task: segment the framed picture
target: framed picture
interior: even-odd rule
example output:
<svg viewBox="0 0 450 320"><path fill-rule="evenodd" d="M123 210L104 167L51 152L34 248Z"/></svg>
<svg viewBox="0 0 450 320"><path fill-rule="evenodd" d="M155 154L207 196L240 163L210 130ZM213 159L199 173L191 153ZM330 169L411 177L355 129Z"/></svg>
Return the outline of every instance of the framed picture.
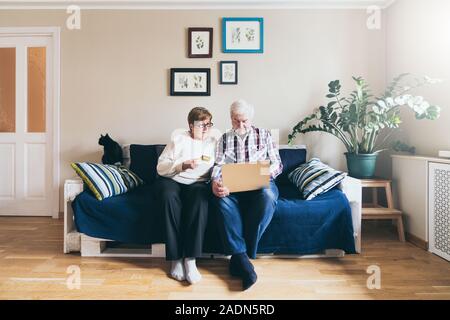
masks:
<svg viewBox="0 0 450 320"><path fill-rule="evenodd" d="M212 58L213 36L213 28L188 28L188 58Z"/></svg>
<svg viewBox="0 0 450 320"><path fill-rule="evenodd" d="M171 68L170 71L170 96L210 96L210 68Z"/></svg>
<svg viewBox="0 0 450 320"><path fill-rule="evenodd" d="M221 61L220 64L220 84L237 84L238 82L238 62L236 61Z"/></svg>
<svg viewBox="0 0 450 320"><path fill-rule="evenodd" d="M263 18L235 18L227 17L222 19L222 44L224 53L263 53L264 49L264 36Z"/></svg>

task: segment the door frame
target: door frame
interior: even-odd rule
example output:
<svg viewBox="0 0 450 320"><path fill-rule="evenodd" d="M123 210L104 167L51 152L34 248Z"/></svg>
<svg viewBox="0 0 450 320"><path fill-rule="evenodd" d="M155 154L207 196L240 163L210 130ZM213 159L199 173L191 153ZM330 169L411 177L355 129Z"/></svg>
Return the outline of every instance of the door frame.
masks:
<svg viewBox="0 0 450 320"><path fill-rule="evenodd" d="M51 194L52 196L52 203L51 216L55 219L59 219L59 198L60 193L59 189L60 181L60 27L0 27L0 38L7 37L19 37L24 36L28 37L39 36L47 36L51 38L53 51L53 67L52 71L53 87L52 105L50 106L52 109L52 127L53 167L53 174Z"/></svg>

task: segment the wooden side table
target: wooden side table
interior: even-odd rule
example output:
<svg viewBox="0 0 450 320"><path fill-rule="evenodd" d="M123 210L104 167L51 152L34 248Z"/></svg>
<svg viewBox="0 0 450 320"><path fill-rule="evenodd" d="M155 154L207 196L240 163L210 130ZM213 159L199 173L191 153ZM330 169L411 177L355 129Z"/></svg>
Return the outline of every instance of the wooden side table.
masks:
<svg viewBox="0 0 450 320"><path fill-rule="evenodd" d="M393 204L391 184L391 180L377 179L361 179L362 187L372 188L372 203L364 203L362 210L362 220L396 220L399 239L401 242L405 242L404 228L403 223L402 216L402 212L394 208ZM388 207L383 207L379 205L378 201L377 188L385 188L386 196Z"/></svg>

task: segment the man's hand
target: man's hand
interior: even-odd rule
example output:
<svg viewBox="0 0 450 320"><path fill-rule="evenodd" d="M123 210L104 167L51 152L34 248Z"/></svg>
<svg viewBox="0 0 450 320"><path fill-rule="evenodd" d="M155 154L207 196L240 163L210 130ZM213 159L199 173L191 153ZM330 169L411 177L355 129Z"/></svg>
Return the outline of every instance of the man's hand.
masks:
<svg viewBox="0 0 450 320"><path fill-rule="evenodd" d="M190 160L188 160L182 163L182 171L184 171L188 169L195 169L198 165L198 161L194 159Z"/></svg>
<svg viewBox="0 0 450 320"><path fill-rule="evenodd" d="M213 180L212 185L212 190L215 196L222 198L228 196L230 193L228 188L224 186L223 185L221 180Z"/></svg>

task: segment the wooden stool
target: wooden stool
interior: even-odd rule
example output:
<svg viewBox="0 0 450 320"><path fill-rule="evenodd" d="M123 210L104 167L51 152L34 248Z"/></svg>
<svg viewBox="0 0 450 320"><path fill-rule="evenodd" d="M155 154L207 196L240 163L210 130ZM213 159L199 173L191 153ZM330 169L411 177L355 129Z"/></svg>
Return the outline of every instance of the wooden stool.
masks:
<svg viewBox="0 0 450 320"><path fill-rule="evenodd" d="M402 217L402 212L396 209L394 209L392 195L391 182L390 180L376 179L361 179L362 187L372 188L372 203L367 203L363 204L362 213L362 220L385 220L387 219L392 220L396 220L399 239L401 242L405 242L405 238ZM386 197L388 206L387 208L383 207L378 204L378 199L377 188L384 188L386 193Z"/></svg>

